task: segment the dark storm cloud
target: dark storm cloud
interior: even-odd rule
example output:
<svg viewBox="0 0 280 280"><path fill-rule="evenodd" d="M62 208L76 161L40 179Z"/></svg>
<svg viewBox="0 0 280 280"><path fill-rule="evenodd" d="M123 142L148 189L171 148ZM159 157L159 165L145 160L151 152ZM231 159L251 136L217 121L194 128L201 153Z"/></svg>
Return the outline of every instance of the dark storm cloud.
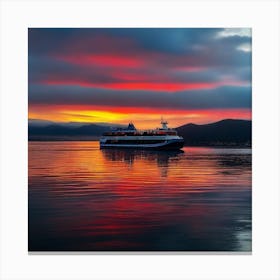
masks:
<svg viewBox="0 0 280 280"><path fill-rule="evenodd" d="M29 104L94 104L122 106L148 106L176 108L249 108L251 104L251 52L241 50L239 46L251 44L251 37L238 35L220 36L222 29L206 28L193 28L189 29L179 28L148 28L70 29L41 29L31 28L29 34ZM137 90L137 86L142 82L175 84L179 83L186 83L209 84L209 90L201 89L185 91L180 90L172 94L162 91L153 91L153 86L145 90ZM100 85L114 84L126 82L136 85L130 91L126 88L119 90L100 89ZM210 84L223 83L213 88ZM90 84L92 88L81 86ZM230 85L241 85L235 88ZM61 86L52 86L57 83ZM96 83L98 88L94 88Z"/></svg>
<svg viewBox="0 0 280 280"><path fill-rule="evenodd" d="M73 79L78 79L82 81L90 81L103 83L110 82L114 81L115 82L119 80L114 79L110 73L108 68L103 69L102 67L86 66L73 65L69 63L55 59L55 58L44 56L32 56L29 60L29 82L32 89L33 84L39 83L44 81L55 80L62 80L66 82Z"/></svg>
<svg viewBox="0 0 280 280"><path fill-rule="evenodd" d="M81 54L94 53L98 54L107 52L116 54L137 55L153 55L158 54L163 61L168 61L169 55L176 64L182 60L183 64L188 62L199 65L209 66L224 65L228 62L232 67L232 63L238 61L239 65L245 64L247 65L250 54L242 53L235 48L242 44L251 43L251 38L238 36L222 37L217 37L218 29L204 28L181 29L171 28L125 28L121 29L117 28L109 29L56 29L29 29L29 54L49 55L53 54L62 55L68 54L77 55ZM160 55L167 55L166 60Z"/></svg>
<svg viewBox="0 0 280 280"><path fill-rule="evenodd" d="M187 29L183 28L107 28L81 29L77 28L73 29L56 28L52 29L44 28L33 28L29 30L29 46L30 54L42 54L62 52L73 52L81 50L85 52L93 52L103 47L103 41L98 42L97 39L110 38L113 44L112 48L119 46L125 46L129 40L133 44L135 48L130 50L127 45L124 51L129 52L136 52L140 50L153 51L165 53L186 54L195 52L197 48L201 47L214 46L223 48L226 46L233 49L237 44L250 43L251 37L242 36L217 37L218 32L222 30L218 28L191 28Z"/></svg>
<svg viewBox="0 0 280 280"><path fill-rule="evenodd" d="M178 82L215 82L221 80L226 74L236 76L241 72L239 79L245 78L246 71L251 72L250 69L236 70L225 68L216 69L214 68L210 71L207 69L202 69L196 72L182 68L177 64L178 68L150 67L150 63L146 67L126 69L127 68L119 69L115 69L112 67L104 67L92 65L76 65L45 56L32 56L29 60L29 80L32 88L32 83L37 84L44 81L52 80L63 80L66 84L68 80L73 80L85 82L92 82L103 83L120 82L124 81L126 76L134 75L135 79L140 78L145 75L144 79L148 81L161 82L165 81ZM123 78L119 78L120 74L123 74Z"/></svg>
<svg viewBox="0 0 280 280"><path fill-rule="evenodd" d="M250 87L222 87L210 90L189 91L185 91L174 93L143 91L139 91L131 93L130 91L122 91L86 88L82 87L64 86L51 86L47 87L39 86L33 86L29 93L29 102L36 104L59 105L79 105L88 104L86 105L133 107L165 108L184 109L200 108L204 109L211 108L251 108L251 91Z"/></svg>

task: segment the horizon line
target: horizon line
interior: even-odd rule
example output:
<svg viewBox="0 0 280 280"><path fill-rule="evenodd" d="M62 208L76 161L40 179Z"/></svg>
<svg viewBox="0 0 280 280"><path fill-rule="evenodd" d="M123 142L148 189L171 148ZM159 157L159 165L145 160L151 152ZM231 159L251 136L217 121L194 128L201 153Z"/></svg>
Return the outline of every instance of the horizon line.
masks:
<svg viewBox="0 0 280 280"><path fill-rule="evenodd" d="M28 118L28 122L30 121L47 122L55 124L83 124L88 125L88 124L107 125L120 125L124 126L128 124L119 123L101 122L88 122L70 121L66 122L60 121L55 121L43 119L40 119ZM181 126L189 124L204 125L209 124L216 123L227 120L233 120L248 121L252 121L252 119L228 118L224 118L226 119L220 119L216 121L209 121L211 122L197 124L193 122L183 123L185 124L179 125ZM160 124L160 119L159 122Z"/></svg>

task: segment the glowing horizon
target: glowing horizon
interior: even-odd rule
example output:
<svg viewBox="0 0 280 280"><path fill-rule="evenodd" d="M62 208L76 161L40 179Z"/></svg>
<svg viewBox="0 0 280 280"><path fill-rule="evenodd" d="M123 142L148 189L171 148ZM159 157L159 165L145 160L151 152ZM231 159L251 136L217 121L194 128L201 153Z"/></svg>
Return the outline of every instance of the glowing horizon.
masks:
<svg viewBox="0 0 280 280"><path fill-rule="evenodd" d="M151 129L159 126L162 118L168 121L170 127L178 127L187 123L204 124L219 121L223 119L238 119L251 120L251 110L218 110L192 111L185 112L185 111L174 112L166 114L166 112L145 112L145 114L140 112L136 113L121 113L112 111L84 110L79 110L62 108L60 109L56 109L52 114L50 111L37 113L29 112L29 119L33 119L45 121L61 122L98 123L107 123L119 125L126 125L130 122L133 122L138 129Z"/></svg>

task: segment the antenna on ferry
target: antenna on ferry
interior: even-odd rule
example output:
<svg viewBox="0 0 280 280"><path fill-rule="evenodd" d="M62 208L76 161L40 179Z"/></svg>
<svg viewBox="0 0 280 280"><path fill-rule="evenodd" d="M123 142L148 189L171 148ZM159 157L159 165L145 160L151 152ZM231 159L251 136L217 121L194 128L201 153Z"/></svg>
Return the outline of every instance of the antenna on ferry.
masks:
<svg viewBox="0 0 280 280"><path fill-rule="evenodd" d="M166 120L165 122L161 116L161 119L162 129L168 129L167 125L168 123Z"/></svg>

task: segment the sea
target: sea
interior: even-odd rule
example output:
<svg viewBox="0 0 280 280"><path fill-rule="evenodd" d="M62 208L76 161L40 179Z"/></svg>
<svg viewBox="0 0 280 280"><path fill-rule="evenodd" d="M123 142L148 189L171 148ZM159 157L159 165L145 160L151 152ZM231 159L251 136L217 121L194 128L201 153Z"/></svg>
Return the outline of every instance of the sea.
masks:
<svg viewBox="0 0 280 280"><path fill-rule="evenodd" d="M252 252L252 166L251 162L252 152L250 148L185 147L179 151L156 151L113 149L100 150L98 141L69 141L37 142L28 143L28 252L187 252L206 252L210 253L221 252Z"/></svg>

